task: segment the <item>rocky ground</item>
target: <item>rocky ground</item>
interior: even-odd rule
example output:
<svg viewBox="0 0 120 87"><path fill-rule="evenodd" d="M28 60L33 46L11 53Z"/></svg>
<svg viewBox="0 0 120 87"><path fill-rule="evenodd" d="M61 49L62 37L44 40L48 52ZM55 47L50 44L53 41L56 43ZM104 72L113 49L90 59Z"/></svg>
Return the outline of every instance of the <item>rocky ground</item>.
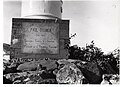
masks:
<svg viewBox="0 0 120 87"><path fill-rule="evenodd" d="M4 72L3 78L4 82L2 83L7 84L105 84L105 83L109 84L111 83L106 80L103 80L103 76L102 72L98 66L97 66L96 62L85 62L78 60L65 59L57 60L45 59L41 59L43 60L34 61L18 64L16 63L12 64L9 62L4 62L4 69L3 74ZM115 78L117 79L116 82L117 83L119 82L119 78Z"/></svg>

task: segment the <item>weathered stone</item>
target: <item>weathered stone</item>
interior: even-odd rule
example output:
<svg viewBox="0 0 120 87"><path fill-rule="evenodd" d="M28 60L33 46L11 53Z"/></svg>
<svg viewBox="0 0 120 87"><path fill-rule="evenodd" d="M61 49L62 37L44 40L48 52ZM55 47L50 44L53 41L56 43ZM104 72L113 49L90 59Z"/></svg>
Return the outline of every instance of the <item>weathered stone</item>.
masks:
<svg viewBox="0 0 120 87"><path fill-rule="evenodd" d="M26 70L29 71L38 69L45 68L48 70L57 68L57 65L55 60L52 60L48 58L49 59L44 59L36 61L29 62L22 64L18 66L17 70L22 70L22 71Z"/></svg>
<svg viewBox="0 0 120 87"><path fill-rule="evenodd" d="M31 58L40 59L48 57L49 58L59 59L62 58L68 58L68 49L65 48L69 46L69 20L63 20L55 21L52 19L46 20L48 19L38 19L20 18L13 18L12 21L13 22L12 25L13 26L12 28L11 45L15 49L13 56L16 58ZM23 35L23 31L25 31L24 34L29 37L17 38L20 36L21 37ZM42 29L45 27L47 27L47 29ZM21 56L21 50L23 54ZM34 25L31 25L31 21L32 23ZM24 29L28 29L27 31ZM28 43L25 45L23 44ZM34 29L35 26L35 31ZM44 43L44 47L43 45ZM26 22L28 23L25 23ZM48 32L49 31L51 32Z"/></svg>
<svg viewBox="0 0 120 87"><path fill-rule="evenodd" d="M71 84L84 84L82 83L88 84L86 83L93 84L100 84L102 80L102 79L101 75L102 77L101 71L99 67L96 62L92 62L84 63L78 60L79 61L75 60L68 60L70 59L66 60L67 59L58 60L57 62L59 66L62 65L64 66L58 68L56 62L56 60L46 59L41 59L43 60L34 61L25 63L18 66L19 70L23 70L21 71L28 70L34 70L40 68L41 68L41 70L31 71L23 72L19 73L15 73L7 74L7 76L4 76L8 79L15 82L13 83L16 84L44 84L57 83L55 84L59 83L64 84L64 83ZM56 73L53 74L53 69L55 73L56 71ZM47 69L42 69L44 67ZM27 79L28 78L30 79Z"/></svg>
<svg viewBox="0 0 120 87"><path fill-rule="evenodd" d="M32 70L36 70L38 66L38 64L34 61L30 62L27 62L19 65L17 69L18 70L25 71L25 70L29 71Z"/></svg>
<svg viewBox="0 0 120 87"><path fill-rule="evenodd" d="M67 64L57 72L56 77L57 82L59 83L63 83L76 84L82 84L82 81L84 77L82 74L82 72L77 68L75 64L71 63L69 63Z"/></svg>
<svg viewBox="0 0 120 87"><path fill-rule="evenodd" d="M83 65L82 66L82 67L77 65L82 72L85 77L89 82L89 84L100 84L102 80L102 71L100 67L98 66L96 62L89 62Z"/></svg>
<svg viewBox="0 0 120 87"><path fill-rule="evenodd" d="M57 68L56 60L52 60L48 58L48 59L39 60L39 64L43 67L46 67L47 70L49 70Z"/></svg>

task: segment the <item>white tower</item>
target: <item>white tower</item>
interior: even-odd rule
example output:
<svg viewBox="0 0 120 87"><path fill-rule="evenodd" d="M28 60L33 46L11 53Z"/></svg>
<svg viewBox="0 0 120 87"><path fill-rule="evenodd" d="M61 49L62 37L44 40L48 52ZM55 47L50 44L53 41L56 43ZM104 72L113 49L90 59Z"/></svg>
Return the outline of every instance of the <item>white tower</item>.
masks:
<svg viewBox="0 0 120 87"><path fill-rule="evenodd" d="M25 17L30 18L28 17L33 18L48 19L52 19L56 18L61 19L62 15L62 4L63 4L62 0L22 0L22 6L21 13L21 17Z"/></svg>

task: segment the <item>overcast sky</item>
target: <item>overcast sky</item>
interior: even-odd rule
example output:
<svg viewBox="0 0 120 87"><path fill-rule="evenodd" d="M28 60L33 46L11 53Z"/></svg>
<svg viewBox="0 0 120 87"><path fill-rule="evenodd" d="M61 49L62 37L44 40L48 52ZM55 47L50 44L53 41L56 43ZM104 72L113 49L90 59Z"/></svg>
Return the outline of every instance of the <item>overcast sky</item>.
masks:
<svg viewBox="0 0 120 87"><path fill-rule="evenodd" d="M120 39L119 41L120 33L120 29L119 25L120 25L118 18L119 19L118 15L120 15L120 14L118 14L120 10L120 3L115 0L114 2L112 1L90 1L84 0L86 1L64 1L63 4L63 11L62 18L65 19L69 19L70 21L70 34L72 34L76 33L77 35L76 37L71 40L71 45L75 45L76 44L81 47L85 46L87 42L89 44L93 39L96 45L96 46L100 47L105 52L112 51L118 47L119 47L119 45ZM4 20L4 42L6 43L10 43L11 35L11 18L14 17L20 17L21 7L21 3L19 2L10 2L6 1L8 2L4 2L3 6Z"/></svg>

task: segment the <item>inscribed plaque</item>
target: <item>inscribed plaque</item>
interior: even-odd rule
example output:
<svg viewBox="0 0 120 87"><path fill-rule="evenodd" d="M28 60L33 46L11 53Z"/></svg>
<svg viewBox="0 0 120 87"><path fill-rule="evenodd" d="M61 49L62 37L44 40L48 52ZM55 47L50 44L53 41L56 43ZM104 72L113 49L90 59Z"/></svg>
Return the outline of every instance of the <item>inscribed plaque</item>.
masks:
<svg viewBox="0 0 120 87"><path fill-rule="evenodd" d="M59 28L59 24L55 23L39 23L27 22L23 22L22 25L22 35L23 33L22 38L23 38L22 41L22 50L21 48L22 53L32 53L47 54L58 54L59 52L59 30L58 32Z"/></svg>

